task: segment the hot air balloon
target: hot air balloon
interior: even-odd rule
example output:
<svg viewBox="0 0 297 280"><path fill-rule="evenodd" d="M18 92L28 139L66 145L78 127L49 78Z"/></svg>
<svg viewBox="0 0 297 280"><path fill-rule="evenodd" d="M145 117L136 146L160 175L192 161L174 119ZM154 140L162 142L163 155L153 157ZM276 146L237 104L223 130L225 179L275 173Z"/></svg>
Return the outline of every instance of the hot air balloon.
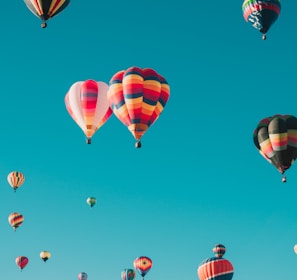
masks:
<svg viewBox="0 0 297 280"><path fill-rule="evenodd" d="M115 115L130 131L136 140L136 146L137 148L141 147L140 139L150 127L158 118L162 112L169 98L170 92L169 86L165 79L153 69L147 68L141 69L137 67L130 67L129 69L117 72L111 79L108 94L108 101Z"/></svg>
<svg viewBox="0 0 297 280"><path fill-rule="evenodd" d="M198 276L200 280L231 280L233 276L234 272L234 270L233 266L230 261L226 260L221 257L211 257L213 258L204 259L206 260L202 261L197 270ZM213 250L217 256L217 254L221 255L224 251L223 247L225 248L223 245L219 244L218 245L217 244Z"/></svg>
<svg viewBox="0 0 297 280"><path fill-rule="evenodd" d="M253 137L254 143L256 147L259 151L262 156L270 163L274 165L277 170L283 175L282 181L286 183L286 178L284 174L287 169L289 169L294 162L297 156L297 118L292 115L274 115L274 116L265 118L260 121L254 132Z"/></svg>
<svg viewBox="0 0 297 280"><path fill-rule="evenodd" d="M89 199L88 197L86 201L89 206L92 207L96 204L96 198L94 197L89 197Z"/></svg>
<svg viewBox="0 0 297 280"><path fill-rule="evenodd" d="M295 245L294 246L294 251L297 255L297 244Z"/></svg>
<svg viewBox="0 0 297 280"><path fill-rule="evenodd" d="M35 15L42 20L41 28L42 27L43 28L47 27L47 23L46 21L55 16L61 12L69 5L70 1L71 0L24 0L25 3L30 11Z"/></svg>
<svg viewBox="0 0 297 280"><path fill-rule="evenodd" d="M12 188L13 188L15 192L17 188L21 187L24 182L25 178L23 173L18 171L12 171L14 172L10 172L7 177L8 182Z"/></svg>
<svg viewBox="0 0 297 280"><path fill-rule="evenodd" d="M145 256L141 256L134 260L134 267L143 278L144 280L144 277L148 272L151 269L152 265L152 260L149 258Z"/></svg>
<svg viewBox="0 0 297 280"><path fill-rule="evenodd" d="M266 41L266 34L270 28L272 24L276 21L280 14L281 8L280 0L244 0L242 7L244 19L252 24L252 26L258 30L262 33L262 39Z"/></svg>
<svg viewBox="0 0 297 280"><path fill-rule="evenodd" d="M134 280L135 276L136 278L136 274L135 270L131 269L125 269L121 272L121 276L122 280Z"/></svg>
<svg viewBox="0 0 297 280"><path fill-rule="evenodd" d="M86 80L77 82L72 85L69 90L65 97L65 102L66 108L68 112L73 119L83 131L87 138L87 144L91 144L91 139L94 134L109 118L112 114L112 111L108 104L107 97L108 85L103 82L97 82L93 80Z"/></svg>
<svg viewBox="0 0 297 280"><path fill-rule="evenodd" d="M47 251L41 251L40 254L40 258L45 262L51 257L51 253Z"/></svg>
<svg viewBox="0 0 297 280"><path fill-rule="evenodd" d="M88 277L87 273L83 272L82 272L78 274L78 280L87 280L88 278Z"/></svg>
<svg viewBox="0 0 297 280"><path fill-rule="evenodd" d="M23 223L24 219L23 215L19 214L21 213L13 212L15 213L11 213L8 217L9 224L10 224L15 231L16 231L17 228Z"/></svg>
<svg viewBox="0 0 297 280"><path fill-rule="evenodd" d="M213 251L215 255L215 257L219 258L223 257L224 253L225 255L226 250L225 246L221 244L216 244L214 248L213 247Z"/></svg>
<svg viewBox="0 0 297 280"><path fill-rule="evenodd" d="M23 256L20 256L16 258L16 262L17 266L21 269L21 272L25 266L26 268L27 263L28 265L29 259L27 257Z"/></svg>

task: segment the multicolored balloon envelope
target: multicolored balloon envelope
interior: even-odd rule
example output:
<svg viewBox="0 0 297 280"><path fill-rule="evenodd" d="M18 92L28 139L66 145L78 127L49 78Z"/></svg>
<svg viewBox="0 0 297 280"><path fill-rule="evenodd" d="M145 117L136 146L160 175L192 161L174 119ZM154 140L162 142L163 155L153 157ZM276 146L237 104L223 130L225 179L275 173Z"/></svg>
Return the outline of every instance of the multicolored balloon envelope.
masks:
<svg viewBox="0 0 297 280"><path fill-rule="evenodd" d="M20 256L16 258L16 263L18 267L22 270L26 267L29 261L30 260L26 257L24 256Z"/></svg>
<svg viewBox="0 0 297 280"><path fill-rule="evenodd" d="M45 28L47 25L46 21L55 16L61 12L70 4L70 0L24 0L25 3L30 11L35 15L42 20L41 28Z"/></svg>
<svg viewBox="0 0 297 280"><path fill-rule="evenodd" d="M295 253L297 254L297 244L293 246L295 247L293 248Z"/></svg>
<svg viewBox="0 0 297 280"><path fill-rule="evenodd" d="M270 163L274 165L277 170L282 174L284 174L287 169L289 169L294 162L297 156L297 118L292 115L274 115L274 116L265 118L260 121L258 125L254 131L253 137L254 143L256 147L259 151L262 156ZM286 183L286 177L283 175L282 181Z"/></svg>
<svg viewBox="0 0 297 280"><path fill-rule="evenodd" d="M141 69L137 67L131 67L128 69L117 72L111 79L108 94L108 101L115 115L130 131L136 140L136 147L139 148L141 146L140 141L141 138L155 121L156 121L162 112L169 98L170 92L169 86L164 77L163 77L154 70L149 68Z"/></svg>
<svg viewBox="0 0 297 280"><path fill-rule="evenodd" d="M13 213L11 213L8 217L8 221L10 225L11 225L14 230L15 230L23 223L24 219L23 215L19 213L15 212Z"/></svg>
<svg viewBox="0 0 297 280"><path fill-rule="evenodd" d="M25 178L25 177L23 173L18 171L12 171L14 172L10 172L7 177L7 180L10 185L16 192L17 188L21 187L24 182Z"/></svg>
<svg viewBox="0 0 297 280"><path fill-rule="evenodd" d="M40 258L45 262L51 257L51 253L47 251L42 251L40 254Z"/></svg>
<svg viewBox="0 0 297 280"><path fill-rule="evenodd" d="M95 197L89 197L89 199L88 197L86 201L89 206L92 207L96 204L96 200L97 201Z"/></svg>
<svg viewBox="0 0 297 280"><path fill-rule="evenodd" d="M281 8L280 0L244 0L242 7L244 19L252 24L252 26L258 30L262 33L262 39L265 40L266 38L266 34L270 28L272 24L276 21L280 14Z"/></svg>
<svg viewBox="0 0 297 280"><path fill-rule="evenodd" d="M198 276L200 280L230 280L233 278L234 270L233 266L230 261L226 260L221 257L211 257L213 258L204 259L206 260L202 261L197 270ZM213 252L217 255L221 255L225 253L225 246L221 244L217 244L213 249Z"/></svg>
<svg viewBox="0 0 297 280"><path fill-rule="evenodd" d="M136 274L135 270L131 269L125 269L121 272L121 276L122 280L134 280L135 276L136 278Z"/></svg>
<svg viewBox="0 0 297 280"><path fill-rule="evenodd" d="M88 274L84 272L82 272L78 274L78 280L87 280L88 278Z"/></svg>
<svg viewBox="0 0 297 280"><path fill-rule="evenodd" d="M146 275L151 268L152 266L152 260L149 258L145 256L141 256L134 260L134 266L138 273L143 277Z"/></svg>
<svg viewBox="0 0 297 280"><path fill-rule="evenodd" d="M112 110L109 106L107 99L108 85L103 82L97 82L93 80L86 80L77 82L72 85L69 90L65 97L65 102L66 108L68 112L73 119L83 131L87 138L87 144L91 144L91 139L94 134L109 118L112 114Z"/></svg>

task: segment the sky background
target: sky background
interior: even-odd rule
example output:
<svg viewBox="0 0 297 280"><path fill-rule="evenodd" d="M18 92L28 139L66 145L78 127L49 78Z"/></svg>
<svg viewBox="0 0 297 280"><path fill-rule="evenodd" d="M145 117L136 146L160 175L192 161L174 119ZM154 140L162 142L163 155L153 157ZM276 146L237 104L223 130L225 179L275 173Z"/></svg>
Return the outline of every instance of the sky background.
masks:
<svg viewBox="0 0 297 280"><path fill-rule="evenodd" d="M0 152L0 275L5 280L59 279L67 280L76 279L79 272L87 272L90 280L108 279L112 280L121 279L121 270L133 267L133 260L140 256L148 256L153 260L153 266L146 276L145 280L197 280L197 269L202 260L213 256L212 247L219 242L226 246L225 258L232 262L235 271L233 280L268 279L294 279L297 269L297 256L292 249L297 241L297 213L296 209L297 173L294 164L287 172L287 183L283 184L277 170L260 156L252 141L253 131L262 118L278 114L297 114L296 57L296 1L283 1L280 17L268 33L266 41L262 41L261 34L242 18L241 1L203 1L185 0L181 2L152 0L148 2L134 1L73 1L60 15L48 21L47 29L40 28L40 20L29 11L23 1L2 2L0 58L1 80L0 127L2 132ZM86 145L83 133L66 111L64 97L74 82L92 79L108 83L113 74L131 66L155 68L170 84L170 98L161 116L142 138L142 149L135 149L133 137L125 126L113 115L94 135L91 145ZM26 179L22 187L15 193L5 178L13 170L24 172ZM24 214L24 222L15 233L7 221L9 213L16 211ZM14 259L22 254L30 259L27 266L21 273ZM38 257L41 250L49 250L53 256L45 263ZM92 209L85 203L88 196L95 196L98 202Z"/></svg>

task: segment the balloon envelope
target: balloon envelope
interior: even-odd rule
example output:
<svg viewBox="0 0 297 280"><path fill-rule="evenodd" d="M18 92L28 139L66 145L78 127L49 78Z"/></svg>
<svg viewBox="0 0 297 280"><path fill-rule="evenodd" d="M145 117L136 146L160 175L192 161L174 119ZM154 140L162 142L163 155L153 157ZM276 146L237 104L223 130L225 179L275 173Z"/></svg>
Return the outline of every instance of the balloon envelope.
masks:
<svg viewBox="0 0 297 280"><path fill-rule="evenodd" d="M42 251L40 254L40 258L45 262L51 257L51 253L47 251Z"/></svg>
<svg viewBox="0 0 297 280"><path fill-rule="evenodd" d="M297 255L297 243L294 247L294 251Z"/></svg>
<svg viewBox="0 0 297 280"><path fill-rule="evenodd" d="M16 263L17 265L21 270L28 264L29 260L27 257L23 256L20 256L16 258Z"/></svg>
<svg viewBox="0 0 297 280"><path fill-rule="evenodd" d="M87 280L88 278L88 277L87 273L83 272L82 272L78 274L78 280Z"/></svg>
<svg viewBox="0 0 297 280"><path fill-rule="evenodd" d="M46 21L55 16L61 12L69 5L70 1L71 0L37 0L39 1L33 0L24 0L25 3L28 9L35 15L42 20L42 25L40 25L44 28L47 26Z"/></svg>
<svg viewBox="0 0 297 280"><path fill-rule="evenodd" d="M265 118L261 120L254 131L253 137L254 143L256 147L259 151L262 156L270 163L274 165L277 170L283 175L287 169L289 169L294 162L297 157L297 117L290 115L274 115L274 116Z"/></svg>
<svg viewBox="0 0 297 280"><path fill-rule="evenodd" d="M9 223L13 228L15 230L23 223L24 219L23 215L19 213L15 212L13 213L11 213L8 217L8 221Z"/></svg>
<svg viewBox="0 0 297 280"><path fill-rule="evenodd" d="M279 0L244 0L242 7L244 19L252 24L252 26L258 30L263 34L266 34L270 28L272 24L276 21L280 14L281 9L281 5Z"/></svg>
<svg viewBox="0 0 297 280"><path fill-rule="evenodd" d="M122 280L134 280L135 276L136 278L136 274L135 270L131 269L125 269L121 272L121 276Z"/></svg>
<svg viewBox="0 0 297 280"><path fill-rule="evenodd" d="M24 174L21 172L17 171L13 171L9 173L7 177L7 180L11 187L16 191L17 188L21 187L24 182L25 178Z"/></svg>
<svg viewBox="0 0 297 280"><path fill-rule="evenodd" d="M89 197L89 199L88 197L86 201L89 206L92 207L96 204L96 200L97 201L95 197Z"/></svg>
<svg viewBox="0 0 297 280"><path fill-rule="evenodd" d="M137 141L135 146L139 147L141 138L155 121L158 119L164 108L169 98L170 93L169 86L164 77L163 77L154 70L149 68L141 69L137 67L131 67L126 70L118 71L111 79L108 94L108 101L115 115L129 130Z"/></svg>
<svg viewBox="0 0 297 280"><path fill-rule="evenodd" d="M228 260L222 258L212 257L214 258L209 258L203 261L202 262L199 266L197 271L199 279L202 280L231 280L233 276L234 272L234 269L232 265Z"/></svg>
<svg viewBox="0 0 297 280"><path fill-rule="evenodd" d="M135 268L142 277L144 277L148 272L151 269L152 265L152 260L149 258L145 256L141 256L134 260L134 266Z"/></svg>
<svg viewBox="0 0 297 280"><path fill-rule="evenodd" d="M73 119L82 130L87 138L87 143L90 144L91 143L91 139L94 134L109 118L112 114L112 110L109 106L107 99L108 85L103 82L97 82L93 80L86 80L77 82L72 85L69 90L65 97L65 102L66 108L68 112Z"/></svg>

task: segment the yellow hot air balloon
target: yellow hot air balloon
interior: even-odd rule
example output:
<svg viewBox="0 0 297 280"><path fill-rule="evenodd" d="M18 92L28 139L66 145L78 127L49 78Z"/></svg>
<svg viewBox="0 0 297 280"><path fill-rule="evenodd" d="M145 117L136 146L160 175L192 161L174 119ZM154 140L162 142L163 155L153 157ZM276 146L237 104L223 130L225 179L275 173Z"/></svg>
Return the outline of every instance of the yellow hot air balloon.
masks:
<svg viewBox="0 0 297 280"><path fill-rule="evenodd" d="M51 257L51 253L48 251L41 251L40 254L40 258L45 262Z"/></svg>

